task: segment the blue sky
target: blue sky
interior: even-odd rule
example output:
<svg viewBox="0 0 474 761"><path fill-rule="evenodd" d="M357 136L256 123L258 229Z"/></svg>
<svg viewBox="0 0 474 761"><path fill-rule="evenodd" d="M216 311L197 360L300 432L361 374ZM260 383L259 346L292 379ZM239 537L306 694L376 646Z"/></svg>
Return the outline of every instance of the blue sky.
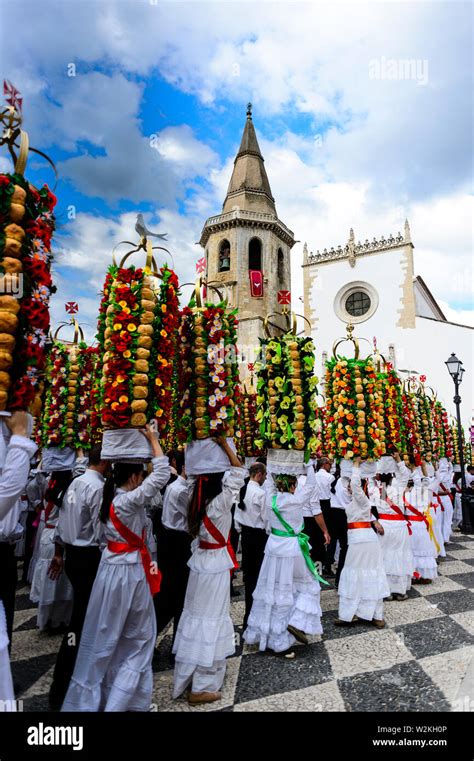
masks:
<svg viewBox="0 0 474 761"><path fill-rule="evenodd" d="M136 212L143 212L150 227L166 233L180 279L189 282L201 252L195 244L206 217L220 211L245 119L246 102L253 101L255 124L280 218L294 231L299 242L292 251L293 290L296 298L301 291L302 242L312 250L345 243L351 226L358 240L399 232L408 216L415 245L416 273L422 275L448 316L457 322L472 322L472 264L471 213L472 105L470 5L462 2L339 3L190 2L43 0L41 4L21 0L0 5L2 28L2 73L23 93L25 125L33 145L49 153L59 170L55 272L59 290L53 301L53 320L64 319L64 301L76 298L89 335L93 334L100 287L115 243L133 237ZM35 183L51 179L51 172L32 159L27 174ZM9 168L3 153L0 169ZM35 24L23 23L33 13ZM407 75L406 62L415 62Z"/></svg>

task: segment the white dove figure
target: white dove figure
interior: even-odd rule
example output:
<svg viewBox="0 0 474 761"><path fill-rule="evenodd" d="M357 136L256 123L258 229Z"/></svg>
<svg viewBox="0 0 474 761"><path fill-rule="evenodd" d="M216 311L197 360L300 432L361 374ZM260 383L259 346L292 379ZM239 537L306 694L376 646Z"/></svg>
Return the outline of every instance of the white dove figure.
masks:
<svg viewBox="0 0 474 761"><path fill-rule="evenodd" d="M147 229L143 216L140 212L137 216L137 221L135 227L135 231L142 237L152 237L157 238L163 240L167 240L167 234L157 234L152 232Z"/></svg>

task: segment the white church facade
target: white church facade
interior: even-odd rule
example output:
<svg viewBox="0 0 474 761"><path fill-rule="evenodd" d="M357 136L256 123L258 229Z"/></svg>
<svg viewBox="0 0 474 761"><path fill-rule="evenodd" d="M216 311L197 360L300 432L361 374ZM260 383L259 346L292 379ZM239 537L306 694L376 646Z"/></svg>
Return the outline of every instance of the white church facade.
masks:
<svg viewBox="0 0 474 761"><path fill-rule="evenodd" d="M346 325L351 322L354 327L354 336L359 338L361 357L372 352L374 338L381 354L391 362L401 377L426 375L426 386L431 386L451 414L456 414L453 402L454 386L444 363L453 351L462 361L465 368L465 380L460 389L462 400L461 413L466 432L471 424L473 400L473 328L448 321L422 278L415 275L414 247L408 222L406 220L404 234L356 244L352 229L346 246L309 254L305 243L303 266L305 316L311 325L311 333L314 339L322 378L324 360L331 356L335 340L346 334ZM342 344L337 352L352 351L351 344ZM453 272L446 272L446 277L452 276Z"/></svg>

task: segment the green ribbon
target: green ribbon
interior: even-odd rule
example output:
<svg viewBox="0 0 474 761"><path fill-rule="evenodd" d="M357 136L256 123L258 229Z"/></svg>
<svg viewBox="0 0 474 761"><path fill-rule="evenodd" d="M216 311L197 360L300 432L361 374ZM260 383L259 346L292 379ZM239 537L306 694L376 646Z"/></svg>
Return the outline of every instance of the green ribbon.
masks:
<svg viewBox="0 0 474 761"><path fill-rule="evenodd" d="M329 586L329 582L323 579L318 573L310 555L309 536L303 533L304 523L299 532L297 534L292 527L285 521L277 507L277 496L275 494L272 500L272 507L273 511L280 522L286 530L284 531L278 529L272 528L271 534L283 537L297 538L300 548L307 566L310 571L319 582Z"/></svg>

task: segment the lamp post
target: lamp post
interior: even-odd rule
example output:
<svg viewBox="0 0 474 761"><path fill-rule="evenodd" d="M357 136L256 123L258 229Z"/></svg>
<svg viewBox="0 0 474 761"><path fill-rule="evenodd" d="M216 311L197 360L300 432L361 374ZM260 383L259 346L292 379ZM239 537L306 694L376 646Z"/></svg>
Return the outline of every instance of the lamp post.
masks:
<svg viewBox="0 0 474 761"><path fill-rule="evenodd" d="M464 453L462 443L462 430L460 408L461 398L459 394L459 385L461 384L464 371L462 361L458 359L453 352L445 363L452 378L455 386L455 395L453 400L456 407L458 446L460 455L461 479L462 490L461 494L462 516L462 531L465 533L474 533L474 528L471 518L470 499L465 491L467 490L466 483Z"/></svg>

